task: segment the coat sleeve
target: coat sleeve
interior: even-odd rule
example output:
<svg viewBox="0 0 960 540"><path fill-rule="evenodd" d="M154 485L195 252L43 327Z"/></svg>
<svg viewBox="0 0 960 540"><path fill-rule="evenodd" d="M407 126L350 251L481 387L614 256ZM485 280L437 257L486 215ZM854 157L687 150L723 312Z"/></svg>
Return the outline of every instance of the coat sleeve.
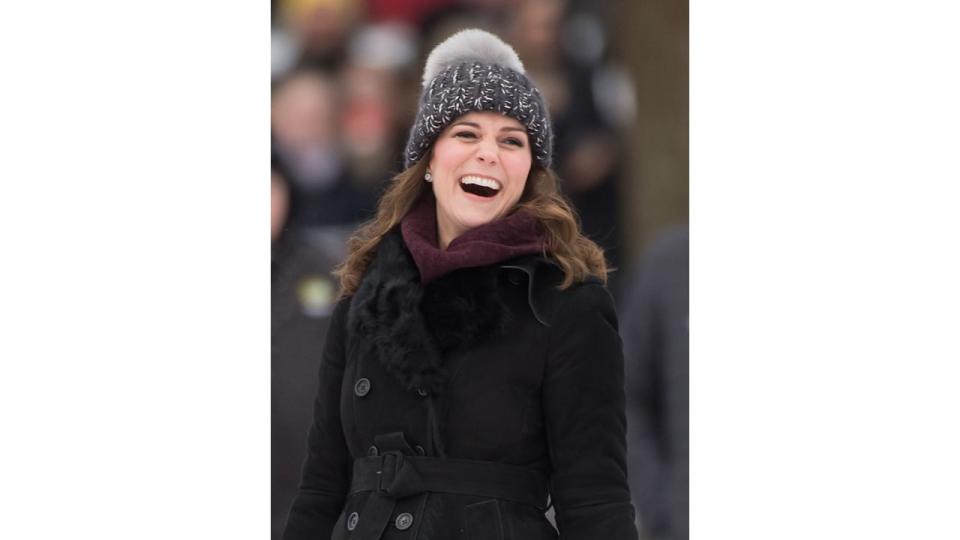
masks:
<svg viewBox="0 0 960 540"><path fill-rule="evenodd" d="M309 432L307 443L307 454L298 493L293 502L282 538L286 540L328 539L343 507L349 486L352 462L346 446L340 418L340 395L345 363L346 324L348 300L340 300L331 318L330 327L320 362L318 390L314 405L314 419Z"/></svg>
<svg viewBox="0 0 960 540"><path fill-rule="evenodd" d="M553 317L543 393L544 410L551 463L550 488L561 540L634 540L638 537L627 477L625 431L626 427L622 348L613 301L606 289L597 284L584 284L564 291Z"/></svg>

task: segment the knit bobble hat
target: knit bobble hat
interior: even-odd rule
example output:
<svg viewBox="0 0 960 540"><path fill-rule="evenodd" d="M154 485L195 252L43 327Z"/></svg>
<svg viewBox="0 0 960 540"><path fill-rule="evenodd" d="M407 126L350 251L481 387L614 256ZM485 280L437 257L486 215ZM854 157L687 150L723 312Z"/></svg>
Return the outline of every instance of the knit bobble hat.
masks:
<svg viewBox="0 0 960 540"><path fill-rule="evenodd" d="M422 82L423 86L416 118L405 149L405 167L409 167L422 158L444 128L461 116L470 112L494 111L512 117L525 126L531 143L533 157L544 167L548 169L552 161L553 135L547 108L539 89L525 75L524 67L515 51L498 37L488 32L477 29L468 29L457 33L435 47L428 57L425 65Z"/></svg>

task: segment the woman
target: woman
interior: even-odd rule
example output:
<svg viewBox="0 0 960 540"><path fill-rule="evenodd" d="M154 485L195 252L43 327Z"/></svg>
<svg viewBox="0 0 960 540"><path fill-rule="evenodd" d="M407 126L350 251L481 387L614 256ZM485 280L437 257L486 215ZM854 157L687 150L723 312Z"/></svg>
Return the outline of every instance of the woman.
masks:
<svg viewBox="0 0 960 540"><path fill-rule="evenodd" d="M621 347L612 300L602 284L607 273L601 250L582 235L550 169L552 133L543 98L526 76L514 50L493 35L477 30L466 30L441 43L427 59L418 114L405 152L407 170L397 175L380 201L376 218L360 229L351 241L349 257L338 271L344 295L334 312L320 367L320 382L300 491L292 507L284 539L553 539L558 535L543 513L552 503L561 539L636 539L626 475L625 422Z"/></svg>

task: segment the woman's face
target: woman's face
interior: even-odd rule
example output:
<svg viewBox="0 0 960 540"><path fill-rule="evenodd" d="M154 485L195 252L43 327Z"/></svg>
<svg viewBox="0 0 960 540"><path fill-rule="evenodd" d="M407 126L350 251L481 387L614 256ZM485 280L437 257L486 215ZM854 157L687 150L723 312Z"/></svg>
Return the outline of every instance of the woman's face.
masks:
<svg viewBox="0 0 960 540"><path fill-rule="evenodd" d="M429 167L433 179L432 188L437 201L437 218L441 247L445 248L456 237L468 230L495 220L508 214L521 198L532 163L532 156L526 131L523 125L515 119L495 112L473 112L461 116L442 131L433 146Z"/></svg>

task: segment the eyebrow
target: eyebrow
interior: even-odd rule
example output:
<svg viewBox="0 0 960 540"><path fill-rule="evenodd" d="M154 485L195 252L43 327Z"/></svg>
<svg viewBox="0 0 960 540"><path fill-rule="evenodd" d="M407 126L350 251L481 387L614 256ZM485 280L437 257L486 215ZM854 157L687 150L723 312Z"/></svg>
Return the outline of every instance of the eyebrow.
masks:
<svg viewBox="0 0 960 540"><path fill-rule="evenodd" d="M463 125L470 126L475 128L480 129L480 125L476 123L467 121L460 121L460 122L453 123L451 127L459 125ZM526 133L525 128L522 128L507 126L500 129L500 131L518 131Z"/></svg>

